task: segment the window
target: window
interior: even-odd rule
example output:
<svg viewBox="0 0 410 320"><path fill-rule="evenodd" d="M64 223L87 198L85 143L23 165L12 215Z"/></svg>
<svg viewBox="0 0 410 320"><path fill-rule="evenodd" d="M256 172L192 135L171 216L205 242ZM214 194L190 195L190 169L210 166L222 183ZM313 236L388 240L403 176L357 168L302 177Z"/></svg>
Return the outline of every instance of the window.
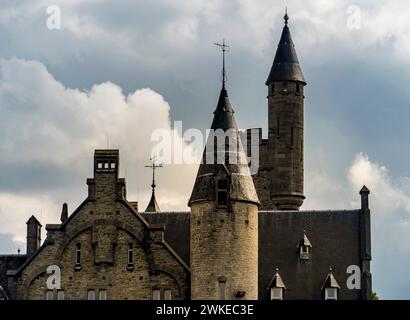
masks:
<svg viewBox="0 0 410 320"><path fill-rule="evenodd" d="M275 91L275 85L273 82L271 85L271 93L273 94Z"/></svg>
<svg viewBox="0 0 410 320"><path fill-rule="evenodd" d="M153 289L153 300L161 300L161 290L159 289Z"/></svg>
<svg viewBox="0 0 410 320"><path fill-rule="evenodd" d="M97 168L100 169L104 168L103 167L103 163L102 162L98 162L97 164Z"/></svg>
<svg viewBox="0 0 410 320"><path fill-rule="evenodd" d="M108 169L109 168L109 164L110 163L106 162L104 164L104 169Z"/></svg>
<svg viewBox="0 0 410 320"><path fill-rule="evenodd" d="M283 92L287 92L287 86L288 88L287 83L287 82L283 82Z"/></svg>
<svg viewBox="0 0 410 320"><path fill-rule="evenodd" d="M99 300L107 300L107 293L105 289L100 289L99 292Z"/></svg>
<svg viewBox="0 0 410 320"><path fill-rule="evenodd" d="M283 300L283 288L277 287L272 287L271 290L271 300Z"/></svg>
<svg viewBox="0 0 410 320"><path fill-rule="evenodd" d="M64 291L62 290L58 290L57 293L57 300L64 300L65 298Z"/></svg>
<svg viewBox="0 0 410 320"><path fill-rule="evenodd" d="M47 290L46 293L46 300L54 300L54 297L53 290Z"/></svg>
<svg viewBox="0 0 410 320"><path fill-rule="evenodd" d="M219 281L219 289L218 287L219 291L219 300L225 300L226 298L226 281Z"/></svg>
<svg viewBox="0 0 410 320"><path fill-rule="evenodd" d="M76 253L75 257L76 261L76 266L80 266L81 264L81 245L82 244L78 243L76 245Z"/></svg>
<svg viewBox="0 0 410 320"><path fill-rule="evenodd" d="M325 300L337 300L337 288L325 288Z"/></svg>
<svg viewBox="0 0 410 320"><path fill-rule="evenodd" d="M171 290L170 289L166 289L165 291L164 289L164 300L173 300L170 298L172 298L171 294Z"/></svg>
<svg viewBox="0 0 410 320"><path fill-rule="evenodd" d="M89 289L87 293L87 299L90 300L95 300L95 290L93 289Z"/></svg>
<svg viewBox="0 0 410 320"><path fill-rule="evenodd" d="M290 141L291 139L290 143L290 146L293 147L294 139L294 129L295 128L291 127L291 134L290 132L291 136Z"/></svg>
<svg viewBox="0 0 410 320"><path fill-rule="evenodd" d="M296 85L296 93L299 94L300 94L300 85L298 82Z"/></svg>
<svg viewBox="0 0 410 320"><path fill-rule="evenodd" d="M115 169L116 165L116 163L115 162L111 162L110 164L110 168L113 169Z"/></svg>
<svg viewBox="0 0 410 320"><path fill-rule="evenodd" d="M281 135L280 134L280 119L281 118L277 117L277 136Z"/></svg>
<svg viewBox="0 0 410 320"><path fill-rule="evenodd" d="M217 204L220 206L226 206L228 201L228 181L226 180L218 180L217 183Z"/></svg>
<svg viewBox="0 0 410 320"><path fill-rule="evenodd" d="M130 243L128 245L128 265L132 265L133 263L133 245L134 244Z"/></svg>
<svg viewBox="0 0 410 320"><path fill-rule="evenodd" d="M301 245L300 248L300 259L305 260L309 259L310 247L305 245Z"/></svg>

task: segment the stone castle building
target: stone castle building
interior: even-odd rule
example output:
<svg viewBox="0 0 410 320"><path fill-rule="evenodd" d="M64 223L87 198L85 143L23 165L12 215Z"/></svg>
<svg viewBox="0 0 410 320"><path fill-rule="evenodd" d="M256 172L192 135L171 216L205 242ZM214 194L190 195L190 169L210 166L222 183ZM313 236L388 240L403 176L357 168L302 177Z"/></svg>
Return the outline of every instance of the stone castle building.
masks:
<svg viewBox="0 0 410 320"><path fill-rule="evenodd" d="M118 175L120 162L119 150L95 150L93 178L87 179L88 195L78 208L69 215L67 205L63 205L60 224L46 224L46 240L41 244L41 224L33 215L27 222L27 246L26 255L0 255L0 297L11 299L157 299L233 299L337 299L368 300L371 296L371 278L370 267L371 253L369 191L365 186L360 192L361 208L355 210L327 211L299 211L304 199L303 188L303 137L304 89L306 85L298 60L285 15L285 24L275 57L266 83L268 90L268 139L260 139L259 170L255 176L251 175L224 81L210 128L230 133L229 144L237 145L236 152L227 152L226 146L221 150L210 147L209 140L204 152L204 160L210 153L237 160L218 163L201 162L189 202L190 212L160 212L153 188L151 200L144 213L139 210L138 203L127 200L126 181ZM354 288L348 286L349 270L352 266L358 270ZM59 274L59 287L49 280Z"/></svg>

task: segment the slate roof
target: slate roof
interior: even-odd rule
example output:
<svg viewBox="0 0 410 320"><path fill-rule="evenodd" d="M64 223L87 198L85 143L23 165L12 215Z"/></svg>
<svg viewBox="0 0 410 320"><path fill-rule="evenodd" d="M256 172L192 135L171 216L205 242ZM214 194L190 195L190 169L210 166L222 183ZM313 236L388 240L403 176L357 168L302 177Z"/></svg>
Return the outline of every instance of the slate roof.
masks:
<svg viewBox="0 0 410 320"><path fill-rule="evenodd" d="M272 66L268 77L266 81L266 85L274 81L298 81L302 82L306 84L298 59L295 48L287 22L287 20L285 17L285 23Z"/></svg>
<svg viewBox="0 0 410 320"><path fill-rule="evenodd" d="M204 161L200 164L195 182L188 205L194 202L203 201L213 201L216 193L215 178L221 171L225 171L230 180L230 185L228 193L230 201L246 201L255 203L259 205L259 201L248 165L241 141L240 134L236 124L234 113L228 95L227 91L223 85L220 94L217 106L214 112L214 116L211 129L216 130L214 135L210 134L205 148L203 157ZM228 153L225 143L222 151L214 147L219 145L210 141L220 137L223 139L229 138L237 148L228 151L236 157L236 162L226 161L222 163L217 162L218 157L218 153L223 153L222 159L228 159L224 156ZM214 161L207 164L207 153L213 153L214 157ZM227 134L223 138L221 134Z"/></svg>
<svg viewBox="0 0 410 320"><path fill-rule="evenodd" d="M333 266L332 274L340 285L339 298L356 300L360 298L360 290L348 290L345 285L348 275L345 271L349 265L360 265L360 210L353 210L345 211L259 211L259 299L268 299L268 293L267 289L275 273L275 268L279 267L281 276L286 282L286 288L285 299L322 299L322 286L329 273L329 267ZM150 223L163 223L165 227L165 239L189 266L189 240L190 216L189 212L164 212L155 214L142 214ZM300 242L304 229L308 233L312 247L309 260L303 260L299 258L297 246Z"/></svg>
<svg viewBox="0 0 410 320"><path fill-rule="evenodd" d="M26 256L25 254L21 254L17 255L13 254L14 255L0 255L0 286L4 288L5 294L9 296L8 289L8 285L7 270L14 270L18 269L21 265L23 265L26 260Z"/></svg>

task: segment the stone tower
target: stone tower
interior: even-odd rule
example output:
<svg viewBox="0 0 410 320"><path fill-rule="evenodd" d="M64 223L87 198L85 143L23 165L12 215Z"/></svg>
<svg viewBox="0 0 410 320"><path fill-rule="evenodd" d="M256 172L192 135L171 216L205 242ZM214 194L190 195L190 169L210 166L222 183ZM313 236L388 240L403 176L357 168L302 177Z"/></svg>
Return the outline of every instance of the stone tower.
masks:
<svg viewBox="0 0 410 320"><path fill-rule="evenodd" d="M304 109L304 88L306 84L299 63L288 25L289 18L286 13L284 17L285 23L277 50L266 84L268 88L268 129L269 127L267 146L270 171L270 195L274 209L283 210L298 210L305 198L303 194L304 174L303 163Z"/></svg>
<svg viewBox="0 0 410 320"><path fill-rule="evenodd" d="M224 85L223 85L215 112L211 130L189 202L191 208L190 229L190 243L191 299L202 299L258 299L258 212L259 202L243 149L232 108Z"/></svg>

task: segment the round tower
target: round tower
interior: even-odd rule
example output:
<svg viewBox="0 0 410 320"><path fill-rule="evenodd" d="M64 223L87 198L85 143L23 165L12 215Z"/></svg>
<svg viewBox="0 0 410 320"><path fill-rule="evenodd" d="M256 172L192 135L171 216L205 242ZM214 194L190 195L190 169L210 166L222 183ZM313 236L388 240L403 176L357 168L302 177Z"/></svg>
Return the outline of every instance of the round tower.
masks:
<svg viewBox="0 0 410 320"><path fill-rule="evenodd" d="M256 300L258 296L258 212L259 202L243 149L232 108L224 84L223 84L204 154L202 163L199 168L189 204L191 208L190 229L190 248L191 298L197 300L214 300L239 299Z"/></svg>
<svg viewBox="0 0 410 320"><path fill-rule="evenodd" d="M289 16L285 14L285 24L270 73L266 82L268 89L268 146L271 165L271 196L274 206L279 210L298 210L303 203L304 198L304 140L304 88L306 84L299 63L288 25Z"/></svg>

